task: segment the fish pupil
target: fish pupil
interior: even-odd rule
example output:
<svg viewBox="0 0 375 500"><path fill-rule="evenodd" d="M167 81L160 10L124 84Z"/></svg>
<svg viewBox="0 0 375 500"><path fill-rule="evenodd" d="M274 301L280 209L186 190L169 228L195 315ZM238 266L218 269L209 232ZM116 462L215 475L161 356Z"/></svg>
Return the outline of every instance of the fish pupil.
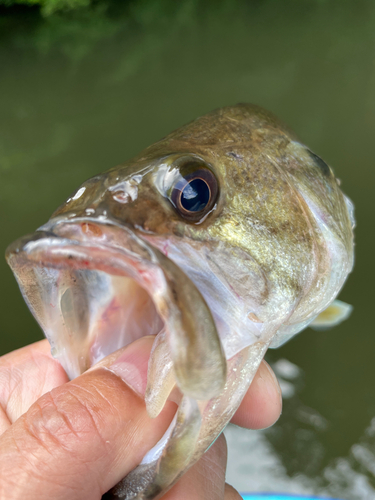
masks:
<svg viewBox="0 0 375 500"><path fill-rule="evenodd" d="M182 207L186 210L192 212L198 212L204 209L208 203L210 199L210 191L209 187L206 182L202 179L194 179L188 183L181 193L181 197L180 202Z"/></svg>

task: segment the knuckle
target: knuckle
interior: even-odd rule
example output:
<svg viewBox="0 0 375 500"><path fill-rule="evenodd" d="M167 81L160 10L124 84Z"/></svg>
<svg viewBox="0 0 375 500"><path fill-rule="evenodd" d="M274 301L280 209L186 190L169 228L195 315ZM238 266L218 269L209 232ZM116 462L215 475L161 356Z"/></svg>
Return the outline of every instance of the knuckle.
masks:
<svg viewBox="0 0 375 500"><path fill-rule="evenodd" d="M47 393L34 404L25 416L24 423L25 431L41 446L51 453L58 449L63 452L74 453L74 457L79 459L79 452L81 443L90 440L93 445L102 445L104 441L102 435L102 401L98 400L98 396L86 391L82 391L79 387L67 385L63 389L59 388Z"/></svg>
<svg viewBox="0 0 375 500"><path fill-rule="evenodd" d="M83 491L79 488L89 488L99 499L101 488L100 462L107 454L107 442L103 439L102 432L104 426L103 413L108 413L104 399L93 391L71 384L57 388L41 397L11 428L8 438L11 442L12 457L18 457L9 467L23 485L26 479L32 484L45 485L53 491L63 491L70 494L64 498L80 499ZM86 477L86 482L82 485L82 479ZM18 475L14 472L18 467ZM97 412L103 415L98 417Z"/></svg>

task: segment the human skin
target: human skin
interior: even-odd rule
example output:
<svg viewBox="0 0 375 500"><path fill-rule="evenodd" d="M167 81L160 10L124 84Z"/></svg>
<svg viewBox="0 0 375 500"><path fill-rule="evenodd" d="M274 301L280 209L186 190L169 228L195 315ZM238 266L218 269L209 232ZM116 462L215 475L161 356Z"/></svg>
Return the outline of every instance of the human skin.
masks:
<svg viewBox="0 0 375 500"><path fill-rule="evenodd" d="M168 401L160 415L153 420L148 417L142 396L146 385L148 359L152 344L152 337L144 337L109 356L82 375L70 382L60 364L52 358L48 342L44 340L10 353L0 358L0 499L13 500L20 499L97 500L138 464L149 449L161 438L168 426L176 409L174 401ZM242 497L225 482L227 451L223 434L202 458L163 496L163 500L214 500L219 499L236 500ZM280 389L276 378L268 364L263 361L232 422L245 428L258 429L270 426L279 418L282 406Z"/></svg>

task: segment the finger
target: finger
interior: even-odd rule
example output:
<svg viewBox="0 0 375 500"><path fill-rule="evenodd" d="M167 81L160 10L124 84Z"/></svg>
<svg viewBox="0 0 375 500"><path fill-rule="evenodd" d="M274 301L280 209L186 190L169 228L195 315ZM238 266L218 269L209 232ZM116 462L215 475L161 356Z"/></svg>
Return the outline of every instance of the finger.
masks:
<svg viewBox="0 0 375 500"><path fill-rule="evenodd" d="M54 388L68 381L67 375L60 364L51 357L49 344L46 339L3 356L0 359L0 435L15 421L24 413L28 410L33 403L40 397Z"/></svg>
<svg viewBox="0 0 375 500"><path fill-rule="evenodd" d="M225 491L224 500L243 500L241 496L231 485L227 484L225 486Z"/></svg>
<svg viewBox="0 0 375 500"><path fill-rule="evenodd" d="M187 471L173 488L162 497L162 500L221 500L224 498L225 484L225 477L227 457L227 447L224 435L221 435L211 447L196 464Z"/></svg>
<svg viewBox="0 0 375 500"><path fill-rule="evenodd" d="M1 472L0 487L4 498L27 498L31 500L42 500L46 499L67 500L98 499L137 465L149 449L155 445L165 432L176 410L176 405L169 401L158 418L151 420L147 415L144 402L124 381L111 370L117 364L117 373L121 365L134 372L133 382L140 387L147 376L147 362L152 342L149 338L142 338L124 349L117 360L111 357L109 369L104 368L104 364L44 395L0 437L0 468Z"/></svg>
<svg viewBox="0 0 375 500"><path fill-rule="evenodd" d="M40 396L67 381L67 376L59 363L51 357L48 341L44 340L8 354L0 358L0 435L13 422L29 408ZM279 418L281 411L281 394L279 385L275 376L267 363L263 361L246 396L232 421L236 424L244 427L256 429L270 426Z"/></svg>
<svg viewBox="0 0 375 500"><path fill-rule="evenodd" d="M263 360L251 384L249 389L236 413L232 419L232 423L244 427L254 429L259 429L266 428L274 424L280 416L282 408L282 399L280 386L273 371L267 362Z"/></svg>
<svg viewBox="0 0 375 500"><path fill-rule="evenodd" d="M29 358L33 358L37 353L47 356L53 360L50 350L50 346L47 340L45 338L44 340L38 341L34 343L13 351L4 355L0 357L0 366L6 366L16 364L22 360Z"/></svg>

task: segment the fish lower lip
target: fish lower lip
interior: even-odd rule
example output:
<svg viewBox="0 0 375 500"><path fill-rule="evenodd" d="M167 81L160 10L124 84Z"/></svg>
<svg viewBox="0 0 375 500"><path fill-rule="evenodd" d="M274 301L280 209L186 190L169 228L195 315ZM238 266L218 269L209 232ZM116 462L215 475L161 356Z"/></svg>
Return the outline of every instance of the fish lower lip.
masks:
<svg viewBox="0 0 375 500"><path fill-rule="evenodd" d="M144 335L156 335L165 328L178 385L183 392L197 399L208 399L219 393L225 383L226 371L226 362L211 314L204 300L192 282L167 258L140 238L129 228L83 219L58 224L50 231L42 230L11 245L7 251L7 259L17 279L25 299L51 344L53 353L59 360L71 379L80 374L105 356ZM202 318L207 332L202 331Z"/></svg>

